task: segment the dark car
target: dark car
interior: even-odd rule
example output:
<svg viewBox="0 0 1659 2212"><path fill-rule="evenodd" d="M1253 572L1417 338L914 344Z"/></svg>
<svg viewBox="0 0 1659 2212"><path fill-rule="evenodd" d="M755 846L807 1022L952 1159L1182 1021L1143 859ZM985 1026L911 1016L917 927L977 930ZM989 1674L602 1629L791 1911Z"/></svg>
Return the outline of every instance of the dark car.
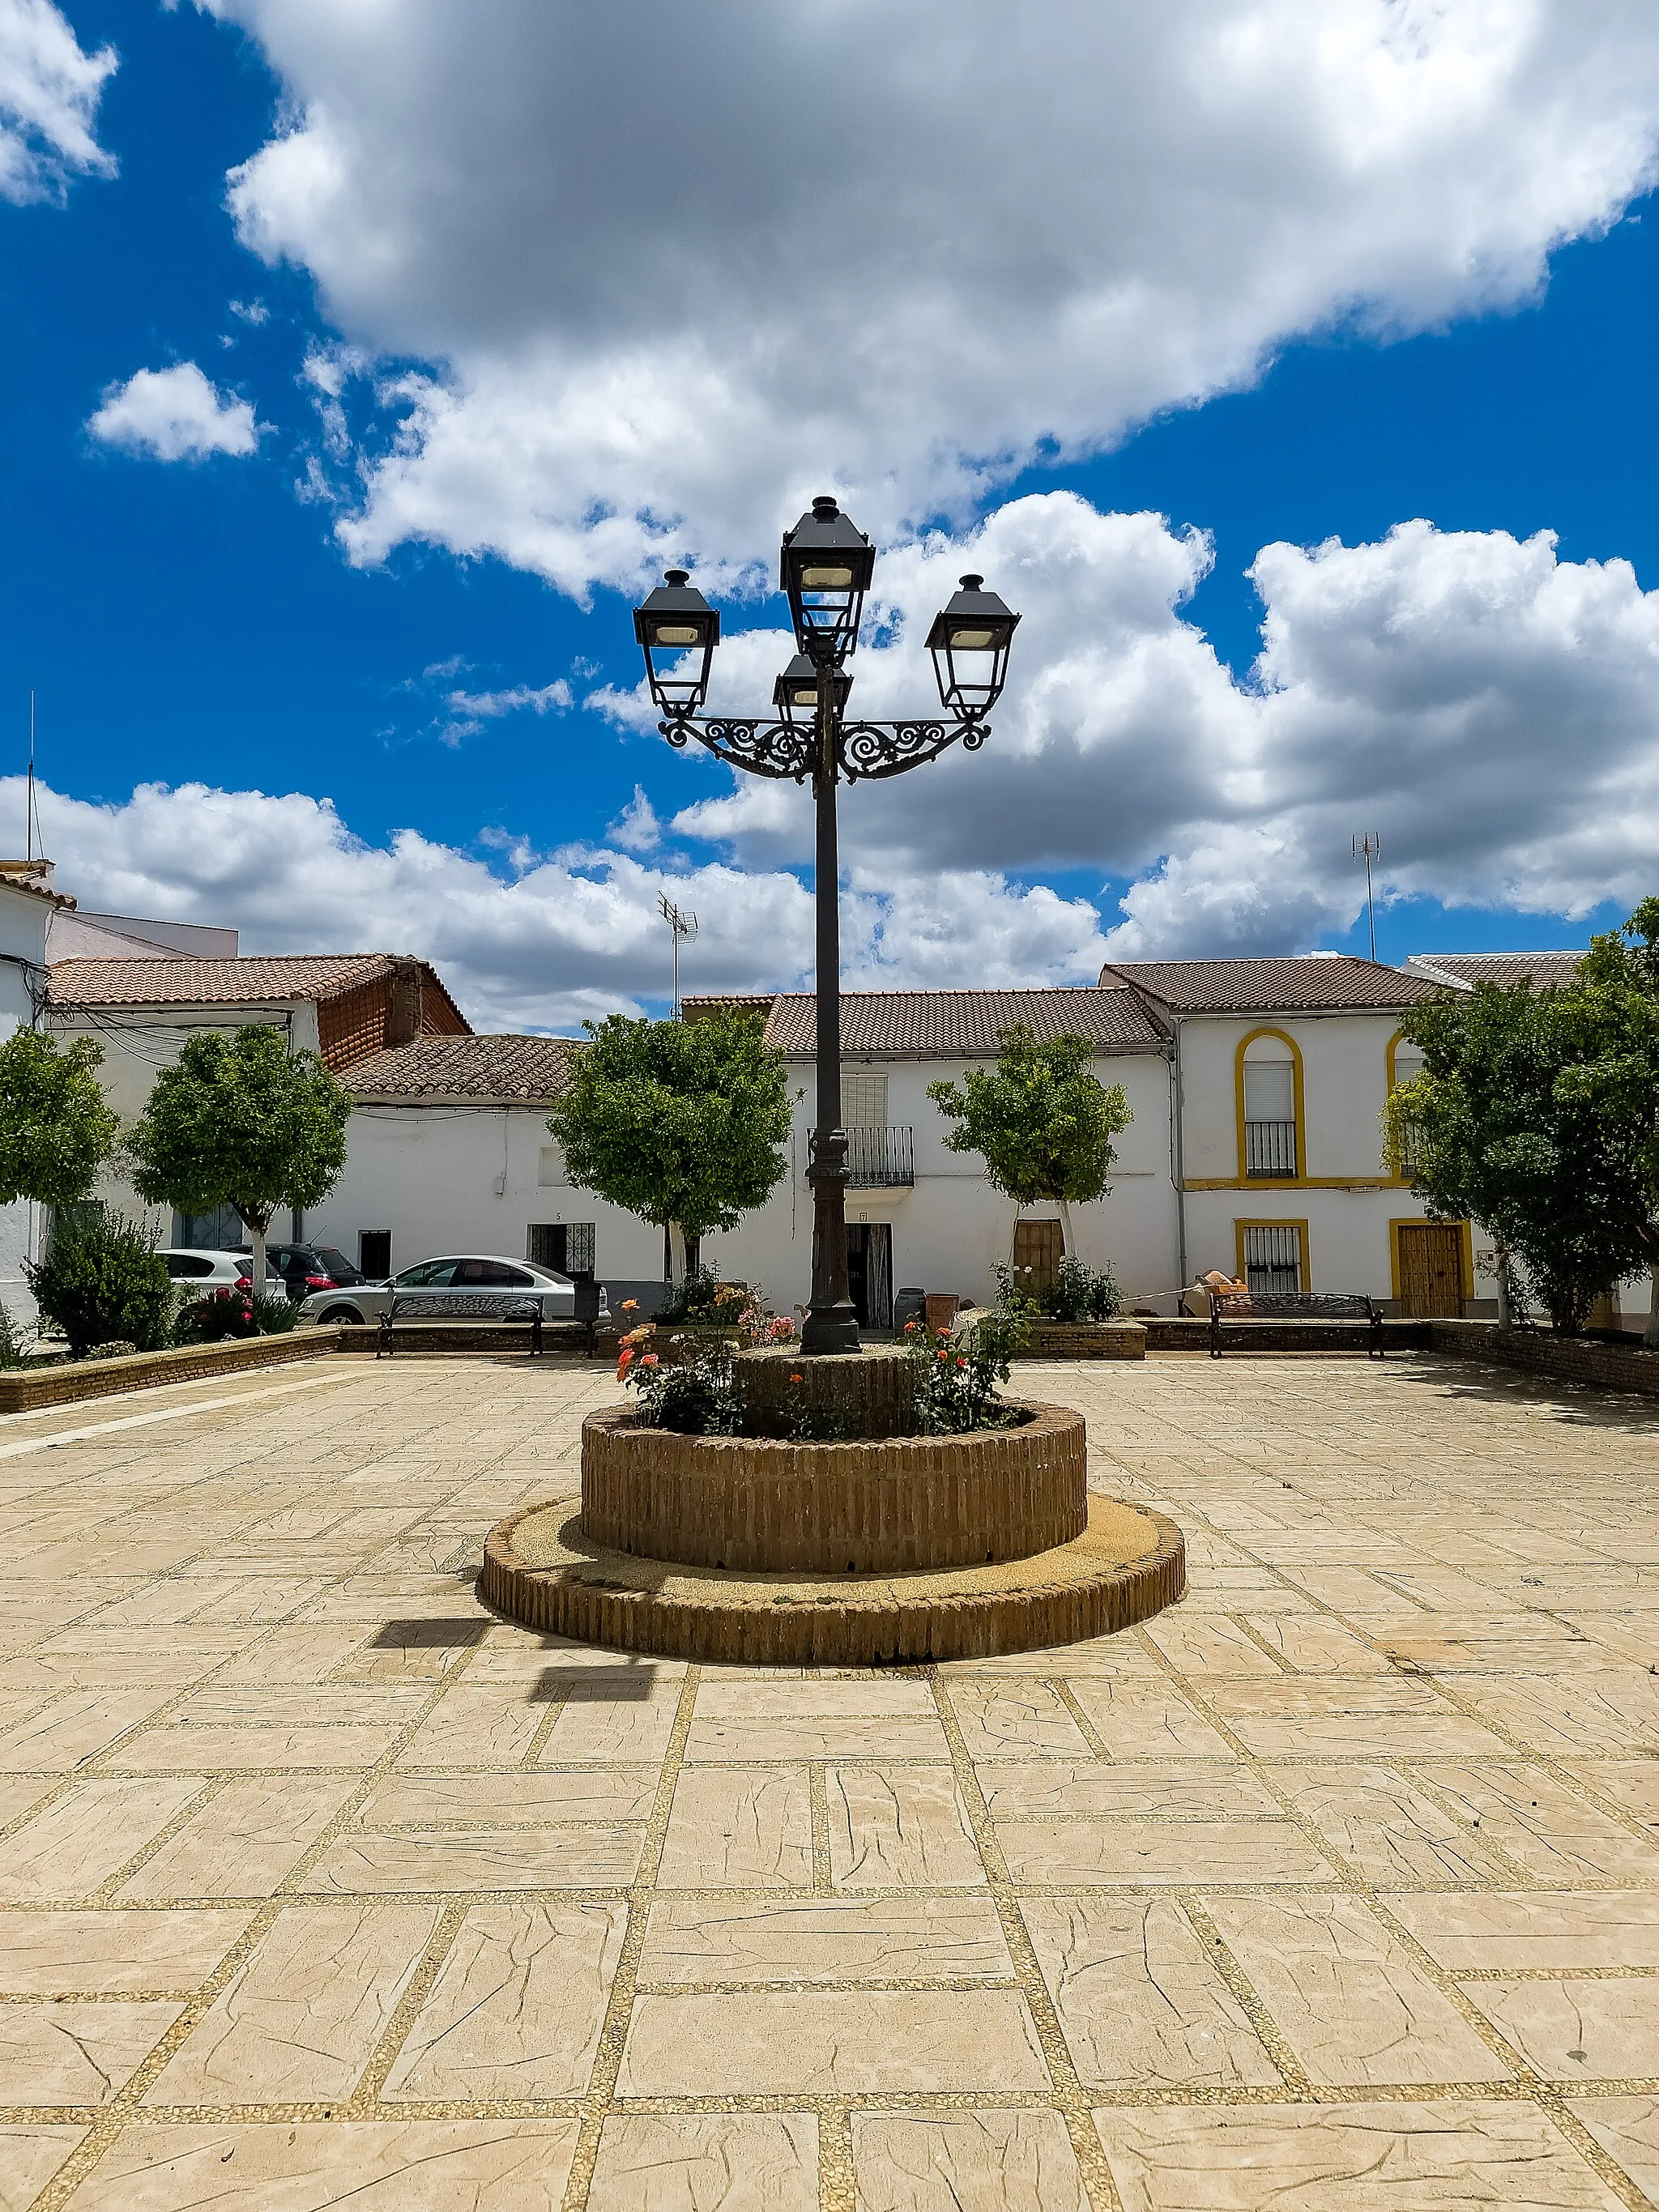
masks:
<svg viewBox="0 0 1659 2212"><path fill-rule="evenodd" d="M315 1292L335 1288L349 1288L362 1284L367 1279L343 1253L333 1248L289 1243L273 1243L267 1246L268 1273L282 1277L289 1300L298 1303Z"/></svg>

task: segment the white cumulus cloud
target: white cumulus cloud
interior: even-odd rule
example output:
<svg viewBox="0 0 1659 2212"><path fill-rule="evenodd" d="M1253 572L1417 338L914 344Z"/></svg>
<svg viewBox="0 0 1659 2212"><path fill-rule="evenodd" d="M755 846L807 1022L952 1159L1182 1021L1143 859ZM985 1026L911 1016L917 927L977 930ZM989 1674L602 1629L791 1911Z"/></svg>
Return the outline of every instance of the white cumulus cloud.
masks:
<svg viewBox="0 0 1659 2212"><path fill-rule="evenodd" d="M260 432L251 402L221 393L194 362L184 362L161 371L142 370L109 392L86 425L90 434L102 442L167 462L201 459L216 453L246 457L257 450Z"/></svg>
<svg viewBox="0 0 1659 2212"><path fill-rule="evenodd" d="M115 174L116 162L94 137L97 113L105 82L118 64L116 52L107 46L93 53L83 52L67 19L50 0L0 0L0 198L18 203L62 198L69 179L78 174L107 177Z"/></svg>
<svg viewBox="0 0 1659 2212"><path fill-rule="evenodd" d="M1659 12L1649 0L1066 0L1021 9L991 0L708 2L691 17L659 0L458 9L447 0L203 0L259 39L287 93L276 132L231 179L231 207L250 246L312 270L360 373L396 361L383 394L403 428L339 480L355 503L339 526L353 557L373 562L409 538L506 558L580 596L595 579L629 585L670 550L728 565L766 558L778 525L829 486L885 542L942 514L962 522L1023 462L1096 450L1153 413L1249 381L1285 341L1339 321L1389 336L1533 296L1556 245L1601 228L1653 179L1659 111Z"/></svg>

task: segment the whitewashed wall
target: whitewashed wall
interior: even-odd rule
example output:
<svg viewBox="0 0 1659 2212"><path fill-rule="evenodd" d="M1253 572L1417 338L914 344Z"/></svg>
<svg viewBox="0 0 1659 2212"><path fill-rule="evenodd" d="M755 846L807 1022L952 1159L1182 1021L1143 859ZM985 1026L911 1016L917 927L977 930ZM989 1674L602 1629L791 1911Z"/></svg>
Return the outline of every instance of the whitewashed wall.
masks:
<svg viewBox="0 0 1659 2212"><path fill-rule="evenodd" d="M893 1288L914 1286L989 1301L995 1296L994 1266L1009 1259L1016 1207L988 1185L976 1155L951 1153L944 1143L951 1127L924 1091L941 1078L961 1082L968 1064L959 1061L848 1062L848 1075L867 1069L888 1075L888 1121L914 1129L915 1188L848 1191L848 1219L892 1224ZM1121 1082L1135 1119L1118 1141L1113 1192L1098 1204L1072 1208L1079 1255L1091 1266L1109 1263L1131 1296L1174 1288L1175 1204L1169 1169L1169 1090L1166 1062L1155 1053L1103 1055L1093 1065L1102 1082ZM811 1066L791 1063L791 1089L806 1093L796 1104L790 1176L766 1204L729 1235L705 1240L705 1258L724 1271L762 1282L779 1311L805 1302L810 1289L812 1210L805 1175L808 1132L815 1115ZM1030 1208L1032 1217L1054 1218L1054 1206Z"/></svg>
<svg viewBox="0 0 1659 2212"><path fill-rule="evenodd" d="M1407 1185L1389 1176L1382 1162L1381 1115L1388 1089L1389 1047L1399 1026L1391 1014L1185 1017L1181 1038L1188 1278L1214 1267L1231 1273L1236 1265L1239 1220L1303 1220L1307 1223L1308 1287L1320 1291L1364 1292L1383 1299L1392 1295L1391 1221L1422 1218L1425 1210ZM1240 1042L1264 1027L1280 1033L1299 1048L1303 1068L1302 1176L1241 1181L1237 1127L1237 1059ZM1191 1187L1207 1180L1236 1187L1206 1189ZM1491 1287L1476 1278L1477 1297Z"/></svg>
<svg viewBox="0 0 1659 2212"><path fill-rule="evenodd" d="M391 1230L393 1271L441 1254L476 1252L512 1258L526 1257L531 1223L593 1223L598 1274L642 1279L661 1278L661 1232L567 1183L562 1159L547 1131L545 1109L434 1104L368 1106L355 1112L348 1127L348 1162L331 1194L306 1216L307 1237L340 1249L356 1264L361 1231Z"/></svg>
<svg viewBox="0 0 1659 2212"><path fill-rule="evenodd" d="M40 897L0 883L0 1041L32 1022L33 1004L28 986L32 978L38 984L44 970L46 932L52 908ZM27 1200L0 1207L0 1299L20 1321L32 1321L35 1309L22 1275L23 1262L33 1253L37 1210Z"/></svg>

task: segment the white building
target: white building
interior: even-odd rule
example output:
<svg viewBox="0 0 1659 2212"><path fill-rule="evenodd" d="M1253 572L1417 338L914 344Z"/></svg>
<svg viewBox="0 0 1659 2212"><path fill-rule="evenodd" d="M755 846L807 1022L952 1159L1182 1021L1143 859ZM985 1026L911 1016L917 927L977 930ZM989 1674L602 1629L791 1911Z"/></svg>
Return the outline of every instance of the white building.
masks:
<svg viewBox="0 0 1659 2212"><path fill-rule="evenodd" d="M1214 1269L1248 1277L1255 1289L1364 1292L1417 1313L1455 1314L1478 1294L1468 1224L1429 1224L1419 1200L1382 1164L1382 1114L1389 1091L1421 1064L1399 1035L1407 1009L1443 988L1429 979L1347 955L1113 963L1101 975L1133 991L1170 1045L1172 1173L1180 1197L1173 1280Z"/></svg>
<svg viewBox="0 0 1659 2212"><path fill-rule="evenodd" d="M583 1045L552 1036L427 1035L355 1062L341 1078L356 1102L348 1132L348 1163L331 1194L307 1216L307 1235L337 1249L373 1276L389 1273L438 1254L476 1252L533 1260L562 1272L596 1271L611 1284L661 1280L661 1235L637 1218L568 1185L562 1156L547 1131L548 1109L568 1085L571 1060Z"/></svg>
<svg viewBox="0 0 1659 2212"><path fill-rule="evenodd" d="M52 890L50 862L0 862L0 1041L37 1023L46 993L48 932L55 917L73 908L74 902ZM0 1300L19 1319L33 1318L33 1306L22 1275L23 1263L34 1255L38 1233L37 1208L22 1200L0 1208Z"/></svg>
<svg viewBox="0 0 1659 2212"><path fill-rule="evenodd" d="M172 1065L191 1033L262 1024L281 1030L295 1049L312 1049L337 1075L392 1045L427 1034L467 1035L469 1026L434 970L418 960L379 953L321 956L201 957L150 947L145 952L53 959L48 969L46 1018L56 1036L94 1037L104 1049L100 1079L107 1098L125 1122L142 1112L160 1068ZM102 1176L94 1195L136 1218L146 1219L161 1243L239 1246L246 1234L230 1210L211 1219L172 1218L144 1206L118 1173Z"/></svg>

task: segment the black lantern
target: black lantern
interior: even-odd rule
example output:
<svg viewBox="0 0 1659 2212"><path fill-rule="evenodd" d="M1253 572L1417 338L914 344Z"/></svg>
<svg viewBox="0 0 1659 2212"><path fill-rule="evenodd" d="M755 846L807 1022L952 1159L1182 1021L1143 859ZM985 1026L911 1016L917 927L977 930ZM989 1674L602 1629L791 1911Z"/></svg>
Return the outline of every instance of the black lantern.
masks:
<svg viewBox="0 0 1659 2212"><path fill-rule="evenodd" d="M644 653L650 693L659 712L671 719L695 714L707 697L713 652L720 638L720 616L698 590L690 585L689 572L677 569L665 572L665 580L635 612L635 636Z"/></svg>
<svg viewBox="0 0 1659 2212"><path fill-rule="evenodd" d="M940 699L945 709L969 720L985 715L994 707L1004 687L1011 640L1020 619L995 593L984 592L982 576L969 574L961 577L961 587L932 625L926 644L933 656Z"/></svg>
<svg viewBox="0 0 1659 2212"><path fill-rule="evenodd" d="M780 585L788 598L797 641L803 653L838 659L856 647L864 599L873 577L874 550L871 542L841 511L834 496L820 495L793 529L785 533L781 546Z"/></svg>
<svg viewBox="0 0 1659 2212"><path fill-rule="evenodd" d="M805 653L797 654L778 678L774 689L774 706L787 721L807 726L817 723L821 673ZM843 673L830 678L837 716L844 713L853 679Z"/></svg>

